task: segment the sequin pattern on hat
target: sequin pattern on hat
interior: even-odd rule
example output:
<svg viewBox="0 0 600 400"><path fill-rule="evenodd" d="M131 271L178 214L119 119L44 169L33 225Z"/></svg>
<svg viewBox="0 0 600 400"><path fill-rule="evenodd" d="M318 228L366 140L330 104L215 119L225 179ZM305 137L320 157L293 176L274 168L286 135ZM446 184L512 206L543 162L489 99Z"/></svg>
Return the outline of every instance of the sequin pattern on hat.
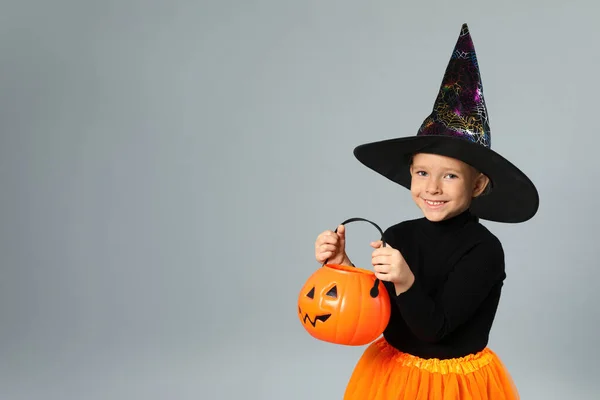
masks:
<svg viewBox="0 0 600 400"><path fill-rule="evenodd" d="M484 100L482 83L475 50L467 24L463 24L461 32L444 75L442 83L431 114L425 119L416 136L427 135L434 135L453 136L491 148L491 136L486 105Z"/></svg>

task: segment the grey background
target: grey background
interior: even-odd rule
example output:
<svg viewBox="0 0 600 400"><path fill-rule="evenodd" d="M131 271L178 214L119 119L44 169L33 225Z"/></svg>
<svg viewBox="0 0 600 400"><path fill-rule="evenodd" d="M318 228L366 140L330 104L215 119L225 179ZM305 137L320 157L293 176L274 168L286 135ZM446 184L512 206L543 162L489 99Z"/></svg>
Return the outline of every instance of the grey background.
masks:
<svg viewBox="0 0 600 400"><path fill-rule="evenodd" d="M296 318L296 293L316 267L312 247L317 234L352 216L367 217L384 228L399 220L420 216L405 191L366 169L353 158L352 149L363 142L414 134L431 108L462 22L469 23L479 58L492 127L493 147L529 174L542 194L539 215L524 225L485 224L501 238L507 255L508 277L490 344L506 363L524 399L590 399L598 397L598 245L597 152L598 144L598 7L592 2L505 1L501 2L301 1L46 1L2 1L0 13L0 270L0 399L341 399L349 375L364 348L337 347L311 339ZM368 223L348 224L348 251L355 262L368 268L372 241L378 234Z"/></svg>

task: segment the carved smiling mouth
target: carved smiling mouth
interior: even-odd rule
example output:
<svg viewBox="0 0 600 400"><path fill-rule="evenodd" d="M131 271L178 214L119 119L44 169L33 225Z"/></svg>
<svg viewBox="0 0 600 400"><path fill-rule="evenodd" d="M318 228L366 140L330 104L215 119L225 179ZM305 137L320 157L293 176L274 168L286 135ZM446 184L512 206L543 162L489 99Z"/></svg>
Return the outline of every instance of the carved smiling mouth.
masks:
<svg viewBox="0 0 600 400"><path fill-rule="evenodd" d="M330 313L328 314L317 315L313 321L309 316L308 313L305 313L303 319L304 324L306 324L307 320L313 327L316 327L317 320L318 321L324 322L328 320L331 315ZM300 315L302 315L302 311L299 306L299 311Z"/></svg>

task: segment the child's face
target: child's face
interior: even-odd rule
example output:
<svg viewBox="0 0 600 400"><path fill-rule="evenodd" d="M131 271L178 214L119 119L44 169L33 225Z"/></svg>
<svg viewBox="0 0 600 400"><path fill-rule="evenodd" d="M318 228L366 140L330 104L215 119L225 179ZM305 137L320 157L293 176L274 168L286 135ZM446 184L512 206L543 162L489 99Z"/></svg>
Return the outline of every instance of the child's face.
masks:
<svg viewBox="0 0 600 400"><path fill-rule="evenodd" d="M419 153L415 155L410 170L412 178L411 183L411 192L413 199L429 221L441 221L457 215L466 210L470 205L472 198L481 194L489 179L464 162L453 158L432 154Z"/></svg>

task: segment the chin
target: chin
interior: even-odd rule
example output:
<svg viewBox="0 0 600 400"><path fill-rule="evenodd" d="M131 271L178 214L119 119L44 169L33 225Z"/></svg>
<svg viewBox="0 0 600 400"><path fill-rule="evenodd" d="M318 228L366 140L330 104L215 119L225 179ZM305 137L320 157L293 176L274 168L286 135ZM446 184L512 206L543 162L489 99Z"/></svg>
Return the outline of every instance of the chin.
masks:
<svg viewBox="0 0 600 400"><path fill-rule="evenodd" d="M432 222L439 222L444 220L448 218L447 214L443 213L445 214L430 213L424 212L424 214L425 218Z"/></svg>
<svg viewBox="0 0 600 400"><path fill-rule="evenodd" d="M435 210L427 209L426 206L420 209L427 220L434 222L439 222L451 218L461 213L457 209L444 210L446 209L440 210Z"/></svg>
<svg viewBox="0 0 600 400"><path fill-rule="evenodd" d="M441 221L447 218L449 214L448 210L433 210L429 208L426 204L421 204L423 205L419 205L419 207L424 217L430 221L434 222Z"/></svg>

